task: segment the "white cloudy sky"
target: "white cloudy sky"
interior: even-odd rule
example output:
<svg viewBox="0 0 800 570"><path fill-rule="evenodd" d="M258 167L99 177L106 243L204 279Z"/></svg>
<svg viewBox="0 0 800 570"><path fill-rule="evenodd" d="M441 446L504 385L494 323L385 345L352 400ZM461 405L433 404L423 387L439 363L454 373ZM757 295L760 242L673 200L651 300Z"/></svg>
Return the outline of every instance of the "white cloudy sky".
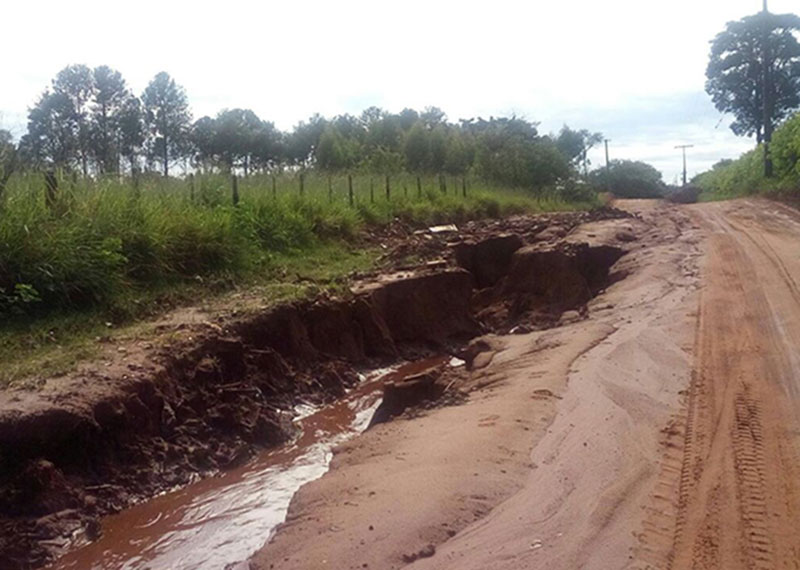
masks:
<svg viewBox="0 0 800 570"><path fill-rule="evenodd" d="M452 119L515 113L541 123L542 132L556 131L563 125L602 131L611 141L611 157L647 160L663 171L666 182L673 182L680 169L680 156L673 146L691 142L689 174L705 169L720 158L738 155L754 143L734 137L727 128L731 118L718 115L702 89L710 39L729 21L760 10L761 0L494 0L481 2L317 0L187 2L172 0L126 2L81 0L7 0L2 11L3 84L0 88L0 126L19 136L24 132L26 110L61 68L71 63L106 64L120 70L135 91L140 92L154 74L165 69L186 88L196 117L228 107L247 107L285 129L316 112L333 115L377 105L393 111L436 104ZM769 0L773 12L797 11L798 0ZM600 153L593 156L596 165L603 161Z"/></svg>

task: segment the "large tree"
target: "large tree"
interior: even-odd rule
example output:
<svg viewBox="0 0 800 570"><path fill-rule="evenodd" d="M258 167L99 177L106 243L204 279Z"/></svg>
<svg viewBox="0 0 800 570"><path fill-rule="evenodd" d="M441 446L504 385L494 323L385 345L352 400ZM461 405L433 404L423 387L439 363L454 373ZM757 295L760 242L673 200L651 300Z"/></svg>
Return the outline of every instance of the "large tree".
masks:
<svg viewBox="0 0 800 570"><path fill-rule="evenodd" d="M155 159L161 162L164 176L168 177L170 162L186 154L190 137L191 115L185 90L180 86L165 72L159 72L144 91L142 98L144 106L146 122L148 127L152 154Z"/></svg>
<svg viewBox="0 0 800 570"><path fill-rule="evenodd" d="M117 116L117 121L119 141L119 152L121 156L127 159L132 175L138 171L138 159L146 141L146 132L143 107L141 101L130 93L118 111Z"/></svg>
<svg viewBox="0 0 800 570"><path fill-rule="evenodd" d="M69 102L69 111L76 130L75 135L76 148L84 177L88 175L89 161L91 150L90 104L94 95L94 76L91 69L85 65L70 65L60 71L57 75L52 84L53 93L60 96Z"/></svg>
<svg viewBox="0 0 800 570"><path fill-rule="evenodd" d="M62 93L48 91L44 92L29 111L28 118L28 131L20 142L20 149L26 161L33 165L70 168L74 166L77 154L79 129L73 105L68 96Z"/></svg>
<svg viewBox="0 0 800 570"><path fill-rule="evenodd" d="M125 106L130 104L131 95L124 80L119 72L104 65L93 69L94 89L94 95L91 116L92 152L95 157L100 172L107 173L114 173L119 171L120 141L121 135L120 131L123 114L131 110Z"/></svg>
<svg viewBox="0 0 800 570"><path fill-rule="evenodd" d="M600 132L592 133L586 129L578 130L571 129L565 124L554 141L559 149L574 166L583 165L584 176L588 176L588 171L589 161L587 156L590 149L603 140L603 136Z"/></svg>
<svg viewBox="0 0 800 570"><path fill-rule="evenodd" d="M662 196L665 188L661 172L652 166L644 162L627 160L612 160L608 169L604 168L598 169L591 173L591 177L596 187L609 189L612 193L619 197L630 198L656 198Z"/></svg>
<svg viewBox="0 0 800 570"><path fill-rule="evenodd" d="M765 175L771 176L772 168L768 153L768 147L775 124L784 119L795 109L800 108L800 46L794 34L800 27L800 17L793 14L773 14L765 10L760 13L727 24L726 29L713 39L707 73L706 89L719 111L732 114L735 118L730 128L738 135L751 136L755 134L758 143L765 143Z"/></svg>
<svg viewBox="0 0 800 570"><path fill-rule="evenodd" d="M257 140L262 127L262 122L252 110L246 109L229 109L220 112L215 121L215 145L218 151L220 160L229 171L237 165L243 168L246 177L249 173L251 162L257 150Z"/></svg>

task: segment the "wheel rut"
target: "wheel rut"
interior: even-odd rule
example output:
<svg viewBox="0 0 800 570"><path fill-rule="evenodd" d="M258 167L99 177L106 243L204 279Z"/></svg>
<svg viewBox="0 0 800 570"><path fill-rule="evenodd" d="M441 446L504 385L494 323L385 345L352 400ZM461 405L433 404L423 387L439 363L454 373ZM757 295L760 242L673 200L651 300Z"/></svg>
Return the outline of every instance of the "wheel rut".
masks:
<svg viewBox="0 0 800 570"><path fill-rule="evenodd" d="M705 286L700 296L694 352L694 368L682 409L664 430L661 477L651 497L631 568L681 570L771 570L800 568L800 539L796 530L800 524L800 494L798 490L798 400L795 395L794 350L800 331L797 279L800 268L784 245L796 242L796 237L775 233L782 228L748 217L731 205L707 205L694 211L700 224L710 231L703 275Z"/></svg>

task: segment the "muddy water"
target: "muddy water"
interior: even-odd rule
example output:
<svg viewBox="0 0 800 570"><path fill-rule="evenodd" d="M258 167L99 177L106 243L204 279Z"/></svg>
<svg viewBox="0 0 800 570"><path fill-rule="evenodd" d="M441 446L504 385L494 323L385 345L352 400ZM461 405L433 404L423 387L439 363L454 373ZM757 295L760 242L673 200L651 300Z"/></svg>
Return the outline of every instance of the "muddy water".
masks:
<svg viewBox="0 0 800 570"><path fill-rule="evenodd" d="M447 362L445 357L403 365L395 370L374 371L355 389L340 401L320 409L298 410L301 435L293 443L262 454L247 465L160 496L103 520L101 539L68 553L48 568L55 570L126 570L161 569L182 570L234 568L262 546L276 526L284 521L291 497L304 484L320 477L327 471L333 447L365 429L380 400L382 385L389 380L397 380L431 366Z"/></svg>

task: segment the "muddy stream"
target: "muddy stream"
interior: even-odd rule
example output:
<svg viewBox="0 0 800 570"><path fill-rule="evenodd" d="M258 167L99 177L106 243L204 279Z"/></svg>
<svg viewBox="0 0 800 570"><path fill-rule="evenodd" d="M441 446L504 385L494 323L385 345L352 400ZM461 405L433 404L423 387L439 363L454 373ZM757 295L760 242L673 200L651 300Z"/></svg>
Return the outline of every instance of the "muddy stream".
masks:
<svg viewBox="0 0 800 570"><path fill-rule="evenodd" d="M384 383L391 380L398 381L428 367L446 362L449 356L405 364L395 369L375 370L366 375L362 383L340 400L322 408L298 407L295 421L301 431L299 436L289 444L264 452L243 466L196 482L177 490L164 494L102 520L102 536L95 541L76 548L48 567L52 570L136 570L168 568L174 570L236 568L265 543L276 526L284 521L292 497L301 486L322 476L328 470L333 447L365 430L380 402Z"/></svg>

